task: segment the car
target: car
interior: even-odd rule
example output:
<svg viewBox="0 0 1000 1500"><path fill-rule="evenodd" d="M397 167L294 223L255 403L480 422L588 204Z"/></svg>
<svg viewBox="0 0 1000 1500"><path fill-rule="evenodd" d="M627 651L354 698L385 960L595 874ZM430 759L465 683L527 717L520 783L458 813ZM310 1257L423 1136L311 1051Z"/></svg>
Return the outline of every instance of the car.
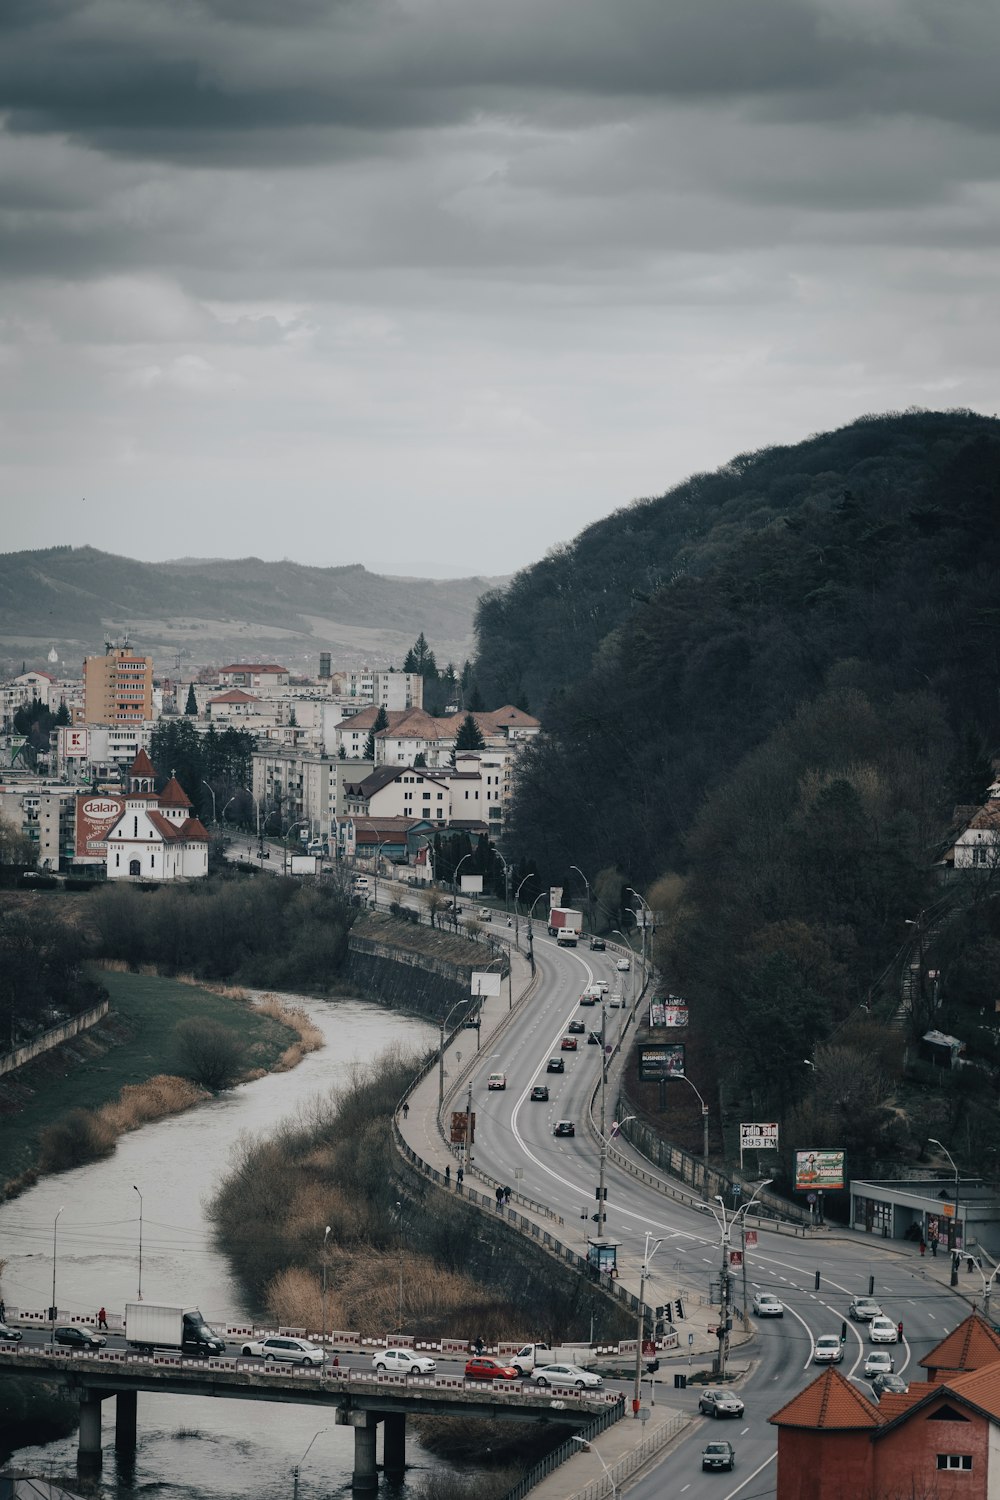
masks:
<svg viewBox="0 0 1000 1500"><path fill-rule="evenodd" d="M882 1316L882 1308L872 1297L859 1297L852 1300L849 1309L849 1316L856 1321L868 1321L877 1316Z"/></svg>
<svg viewBox="0 0 1000 1500"><path fill-rule="evenodd" d="M604 1386L602 1376L577 1366L561 1364L554 1364L537 1367L530 1378L538 1387L545 1387L550 1385L569 1386L579 1389L600 1389Z"/></svg>
<svg viewBox="0 0 1000 1500"><path fill-rule="evenodd" d="M436 1369L436 1361L428 1356L416 1354L411 1350L405 1348L389 1347L383 1350L378 1350L373 1354L372 1363L374 1369L379 1372L425 1375L434 1373Z"/></svg>
<svg viewBox="0 0 1000 1500"><path fill-rule="evenodd" d="M562 1120L556 1123L553 1130L553 1135L561 1137L570 1137L575 1136L575 1126L572 1121Z"/></svg>
<svg viewBox="0 0 1000 1500"><path fill-rule="evenodd" d="M260 1340L247 1341L241 1347L241 1354L245 1357L261 1357L266 1363L275 1362L285 1362L299 1364L305 1367L322 1365L325 1358L324 1350L319 1346L304 1338L283 1336L270 1336Z"/></svg>
<svg viewBox="0 0 1000 1500"><path fill-rule="evenodd" d="M894 1370L894 1360L887 1350L875 1350L868 1355L864 1363L863 1372L865 1378L880 1374L892 1374Z"/></svg>
<svg viewBox="0 0 1000 1500"><path fill-rule="evenodd" d="M871 1389L876 1400L880 1400L883 1395L907 1393L909 1388L908 1382L901 1376L893 1373L875 1374L871 1382Z"/></svg>
<svg viewBox="0 0 1000 1500"><path fill-rule="evenodd" d="M0 1322L0 1342L20 1342L23 1336L20 1330L12 1328L4 1322Z"/></svg>
<svg viewBox="0 0 1000 1500"><path fill-rule="evenodd" d="M565 1061L560 1057L550 1057L547 1064L547 1073L563 1073L565 1070Z"/></svg>
<svg viewBox="0 0 1000 1500"><path fill-rule="evenodd" d="M532 1088L530 1095L530 1100L534 1102L547 1102L549 1099L549 1090L547 1086L543 1085L537 1085Z"/></svg>
<svg viewBox="0 0 1000 1500"><path fill-rule="evenodd" d="M589 946L591 951L596 951L603 952L606 948L606 944L604 938L595 937L591 937Z"/></svg>
<svg viewBox="0 0 1000 1500"><path fill-rule="evenodd" d="M586 1028L584 1023L580 1019L575 1019L569 1023L568 1030L571 1034L581 1034L585 1032Z"/></svg>
<svg viewBox="0 0 1000 1500"><path fill-rule="evenodd" d="M589 1045L601 1045L601 1038L599 1034L593 1030L588 1033L587 1041Z"/></svg>
<svg viewBox="0 0 1000 1500"><path fill-rule="evenodd" d="M838 1335L827 1334L821 1336L816 1340L813 1358L814 1363L838 1363L843 1360L844 1350Z"/></svg>
<svg viewBox="0 0 1000 1500"><path fill-rule="evenodd" d="M752 1309L754 1314L759 1317L783 1317L784 1308L782 1303L774 1294L766 1292L758 1292L753 1296Z"/></svg>
<svg viewBox="0 0 1000 1500"><path fill-rule="evenodd" d="M896 1343L898 1339L897 1325L889 1318L884 1315L873 1317L869 1324L869 1340L873 1343Z"/></svg>
<svg viewBox="0 0 1000 1500"><path fill-rule="evenodd" d="M735 1465L735 1451L732 1444L727 1441L713 1441L708 1443L702 1453L702 1470L733 1470Z"/></svg>
<svg viewBox="0 0 1000 1500"><path fill-rule="evenodd" d="M98 1349L104 1346L107 1341L104 1335L95 1333L88 1329L77 1325L55 1326L53 1337L54 1342L71 1348L88 1349Z"/></svg>
<svg viewBox="0 0 1000 1500"><path fill-rule="evenodd" d="M630 960L627 958L619 958L616 965L617 972L630 972Z"/></svg>
<svg viewBox="0 0 1000 1500"><path fill-rule="evenodd" d="M489 1091L497 1090L502 1091L506 1089L506 1074L502 1072L494 1072L489 1075L487 1086Z"/></svg>
<svg viewBox="0 0 1000 1500"><path fill-rule="evenodd" d="M727 1416L738 1417L743 1415L745 1409L743 1401L728 1391L717 1389L704 1390L699 1399L698 1411L716 1418Z"/></svg>
<svg viewBox="0 0 1000 1500"><path fill-rule="evenodd" d="M579 1002L581 1006L594 1006L596 1003L596 998L593 994L585 993L581 997Z"/></svg>
<svg viewBox="0 0 1000 1500"><path fill-rule="evenodd" d="M465 1379L510 1380L520 1378L521 1372L516 1368L490 1356L476 1355L468 1360L465 1367Z"/></svg>
<svg viewBox="0 0 1000 1500"><path fill-rule="evenodd" d="M576 1037L567 1035L561 1039L561 1050L566 1051L577 1050L578 1044Z"/></svg>
<svg viewBox="0 0 1000 1500"><path fill-rule="evenodd" d="M620 992L615 992L609 997L608 1004L610 1008L622 1008L624 1005L624 998Z"/></svg>

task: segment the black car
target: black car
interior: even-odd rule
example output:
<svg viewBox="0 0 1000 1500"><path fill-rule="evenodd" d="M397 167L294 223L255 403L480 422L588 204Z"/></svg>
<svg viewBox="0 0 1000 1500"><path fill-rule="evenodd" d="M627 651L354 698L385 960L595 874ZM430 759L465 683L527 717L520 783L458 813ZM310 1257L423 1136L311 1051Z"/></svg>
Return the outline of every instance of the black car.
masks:
<svg viewBox="0 0 1000 1500"><path fill-rule="evenodd" d="M588 1045L601 1045L601 1038L599 1034L593 1031L590 1031L587 1038Z"/></svg>
<svg viewBox="0 0 1000 1500"><path fill-rule="evenodd" d="M906 1394L909 1388L908 1383L902 1376L892 1373L881 1373L874 1376L871 1382L871 1388L876 1400L880 1400L883 1394Z"/></svg>
<svg viewBox="0 0 1000 1500"><path fill-rule="evenodd" d="M107 1342L103 1335L94 1333L88 1329L77 1325L67 1325L54 1328L54 1343L70 1347L89 1350L102 1348Z"/></svg>
<svg viewBox="0 0 1000 1500"><path fill-rule="evenodd" d="M543 1084L532 1088L530 1096L530 1101L536 1101L547 1102L549 1099L549 1088Z"/></svg>
<svg viewBox="0 0 1000 1500"><path fill-rule="evenodd" d="M565 1061L560 1057L550 1057L547 1066L547 1073L564 1073L565 1069Z"/></svg>
<svg viewBox="0 0 1000 1500"><path fill-rule="evenodd" d="M554 1136L565 1137L571 1137L575 1136L575 1126L573 1122L564 1120L556 1123L553 1132Z"/></svg>
<svg viewBox="0 0 1000 1500"><path fill-rule="evenodd" d="M735 1451L731 1443L724 1441L712 1441L707 1444L702 1454L702 1470L718 1469L733 1470L735 1462Z"/></svg>
<svg viewBox="0 0 1000 1500"><path fill-rule="evenodd" d="M606 947L604 938L594 937L590 941L590 950L604 952Z"/></svg>
<svg viewBox="0 0 1000 1500"><path fill-rule="evenodd" d="M584 1022L577 1019L570 1022L568 1026L569 1033L574 1034L582 1034L586 1029Z"/></svg>
<svg viewBox="0 0 1000 1500"><path fill-rule="evenodd" d="M22 1339L22 1332L18 1329L14 1329L10 1327L4 1322L0 1322L0 1342L20 1342Z"/></svg>

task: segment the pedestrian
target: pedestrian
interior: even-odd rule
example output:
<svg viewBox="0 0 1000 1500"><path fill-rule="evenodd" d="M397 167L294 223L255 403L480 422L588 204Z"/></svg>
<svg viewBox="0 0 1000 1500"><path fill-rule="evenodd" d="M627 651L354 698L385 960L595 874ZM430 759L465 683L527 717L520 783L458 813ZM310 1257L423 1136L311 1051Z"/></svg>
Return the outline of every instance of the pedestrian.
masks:
<svg viewBox="0 0 1000 1500"><path fill-rule="evenodd" d="M450 1188L451 1182L451 1171L450 1164L446 1166L445 1173L445 1179L446 1187Z"/></svg>
<svg viewBox="0 0 1000 1500"><path fill-rule="evenodd" d="M409 1110L409 1106L408 1102L404 1102L402 1108L402 1112L404 1121L408 1119Z"/></svg>
<svg viewBox="0 0 1000 1500"><path fill-rule="evenodd" d="M922 1235L919 1242L919 1251L922 1259L925 1255L926 1249L926 1243Z"/></svg>
<svg viewBox="0 0 1000 1500"><path fill-rule="evenodd" d="M1 1296L0 1298L0 1323L6 1323L6 1311L5 1302Z"/></svg>
<svg viewBox="0 0 1000 1500"><path fill-rule="evenodd" d="M966 1254L967 1266L967 1273L971 1273L974 1268L974 1260L971 1254Z"/></svg>
<svg viewBox="0 0 1000 1500"><path fill-rule="evenodd" d="M930 1241L930 1246L932 1255L935 1259L937 1257L938 1243L938 1238L936 1235L932 1235Z"/></svg>
<svg viewBox="0 0 1000 1500"><path fill-rule="evenodd" d="M457 1183L460 1189L464 1181L464 1168L460 1165L457 1170Z"/></svg>
<svg viewBox="0 0 1000 1500"><path fill-rule="evenodd" d="M107 1331L108 1329L107 1317L105 1308L102 1305L98 1312L98 1326L99 1330Z"/></svg>
<svg viewBox="0 0 1000 1500"><path fill-rule="evenodd" d="M505 1205L509 1205L512 1190L509 1186L505 1186L503 1190L503 1200Z"/></svg>
<svg viewBox="0 0 1000 1500"><path fill-rule="evenodd" d="M496 1207L497 1211L501 1211L503 1200L503 1188L498 1185L495 1191Z"/></svg>

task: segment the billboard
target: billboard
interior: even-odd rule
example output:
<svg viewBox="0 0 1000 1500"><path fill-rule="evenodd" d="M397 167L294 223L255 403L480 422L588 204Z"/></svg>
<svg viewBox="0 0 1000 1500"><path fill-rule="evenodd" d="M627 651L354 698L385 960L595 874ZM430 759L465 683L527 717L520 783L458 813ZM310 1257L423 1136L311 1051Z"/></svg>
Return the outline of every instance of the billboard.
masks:
<svg viewBox="0 0 1000 1500"><path fill-rule="evenodd" d="M125 798L117 795L82 793L76 797L76 822L75 855L77 859L104 860L106 856L105 839L125 810Z"/></svg>
<svg viewBox="0 0 1000 1500"><path fill-rule="evenodd" d="M475 996L499 996L501 992L502 976L499 972L473 971L471 977L470 993Z"/></svg>
<svg viewBox="0 0 1000 1500"><path fill-rule="evenodd" d="M549 909L562 906L563 887L551 887L549 891Z"/></svg>
<svg viewBox="0 0 1000 1500"><path fill-rule="evenodd" d="M451 1115L450 1130L450 1140L452 1144L466 1144L466 1133L471 1119L471 1132L469 1138L469 1144L475 1141L475 1131L476 1115L474 1111L471 1116L463 1111L453 1111Z"/></svg>
<svg viewBox="0 0 1000 1500"><path fill-rule="evenodd" d="M461 891L463 895L477 895L482 894L483 888L483 875L461 875L459 882Z"/></svg>
<svg viewBox="0 0 1000 1500"><path fill-rule="evenodd" d="M795 1189L802 1191L812 1190L841 1189L845 1186L844 1176L845 1154L843 1150L800 1150L795 1152Z"/></svg>
<svg viewBox="0 0 1000 1500"><path fill-rule="evenodd" d="M686 1004L679 996L669 995L651 1000L649 1012L649 1024L651 1028L670 1028L688 1026L689 1012Z"/></svg>
<svg viewBox="0 0 1000 1500"><path fill-rule="evenodd" d="M748 1150L769 1150L778 1148L779 1127L776 1123L740 1123L740 1149L741 1153Z"/></svg>
<svg viewBox="0 0 1000 1500"><path fill-rule="evenodd" d="M62 726L58 729L59 753L63 758L86 758L88 751L88 744L89 734L86 728L77 728Z"/></svg>
<svg viewBox="0 0 1000 1500"><path fill-rule="evenodd" d="M642 1081L656 1081L673 1077L683 1077L685 1072L685 1046L681 1044L645 1044L639 1048L639 1076Z"/></svg>

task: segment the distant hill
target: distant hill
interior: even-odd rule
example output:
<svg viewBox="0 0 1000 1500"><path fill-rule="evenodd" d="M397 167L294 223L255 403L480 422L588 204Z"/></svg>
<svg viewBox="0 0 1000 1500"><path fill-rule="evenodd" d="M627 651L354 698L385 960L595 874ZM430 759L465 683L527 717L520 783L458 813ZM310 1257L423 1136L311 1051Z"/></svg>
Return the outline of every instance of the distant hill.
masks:
<svg viewBox="0 0 1000 1500"><path fill-rule="evenodd" d="M53 646L67 672L77 672L84 655L102 650L106 637L116 638L127 632L134 647L152 654L159 672L172 668L179 652L181 668L248 657L279 660L293 671L316 671L320 650L331 650L334 665L399 663L422 630L442 667L449 659L459 666L472 653L472 618L478 597L500 581L487 578L437 580L396 578L371 573L359 565L320 569L288 561L193 559L150 564L83 546L0 554L0 664L19 669L22 660L39 667Z"/></svg>

